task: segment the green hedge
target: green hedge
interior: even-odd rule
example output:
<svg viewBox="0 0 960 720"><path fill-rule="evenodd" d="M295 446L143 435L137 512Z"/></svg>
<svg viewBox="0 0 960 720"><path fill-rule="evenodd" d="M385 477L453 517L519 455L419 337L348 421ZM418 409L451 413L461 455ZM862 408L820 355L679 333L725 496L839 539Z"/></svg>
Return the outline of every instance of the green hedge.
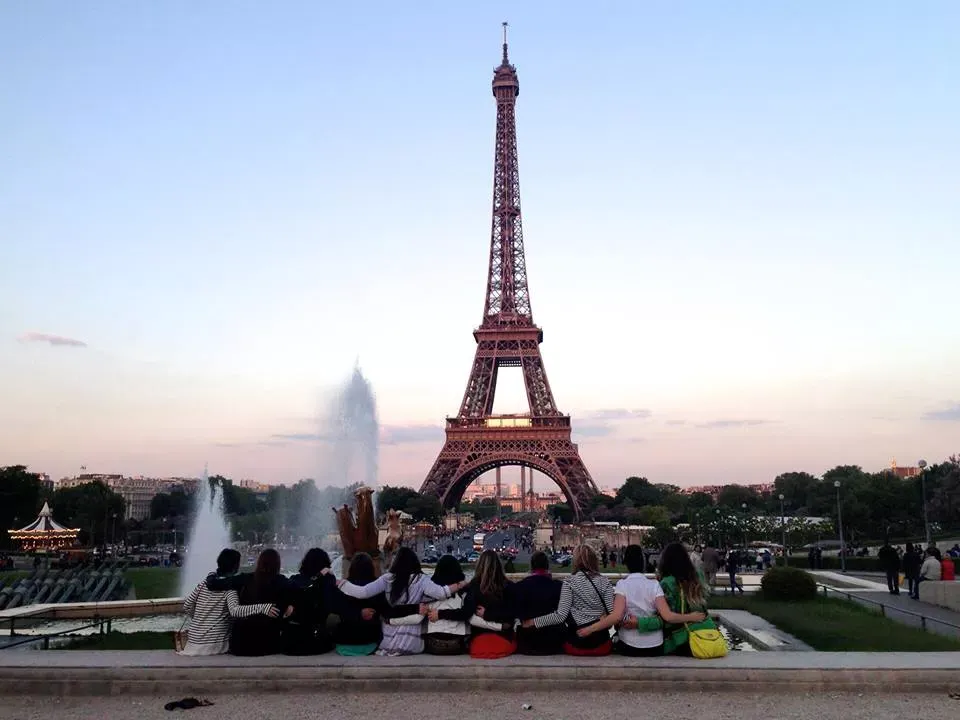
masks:
<svg viewBox="0 0 960 720"><path fill-rule="evenodd" d="M814 577L809 573L797 568L780 566L769 569L763 576L761 580L761 588L764 599L790 601L804 601L814 599L817 593L817 586Z"/></svg>

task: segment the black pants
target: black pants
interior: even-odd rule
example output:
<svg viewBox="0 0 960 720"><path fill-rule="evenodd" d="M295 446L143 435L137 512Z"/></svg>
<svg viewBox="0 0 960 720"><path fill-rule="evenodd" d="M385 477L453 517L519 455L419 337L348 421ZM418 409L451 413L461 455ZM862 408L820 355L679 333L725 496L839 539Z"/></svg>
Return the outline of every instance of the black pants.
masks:
<svg viewBox="0 0 960 720"><path fill-rule="evenodd" d="M886 570L886 576L888 589L891 594L898 595L899 593L899 570Z"/></svg>
<svg viewBox="0 0 960 720"><path fill-rule="evenodd" d="M620 641L614 645L614 649L617 654L630 657L646 657L663 656L663 645L645 648L637 648Z"/></svg>

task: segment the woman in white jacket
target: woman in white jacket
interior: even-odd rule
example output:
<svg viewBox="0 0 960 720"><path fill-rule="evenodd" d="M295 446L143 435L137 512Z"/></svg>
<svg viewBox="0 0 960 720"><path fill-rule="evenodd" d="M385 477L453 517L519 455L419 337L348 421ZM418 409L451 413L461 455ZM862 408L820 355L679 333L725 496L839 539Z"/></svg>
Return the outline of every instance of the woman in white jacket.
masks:
<svg viewBox="0 0 960 720"><path fill-rule="evenodd" d="M425 653L437 655L454 655L466 653L469 634L471 625L499 631L502 625L490 623L464 609L465 590L461 590L448 597L420 605L420 615L390 619L390 625L407 625L421 621L426 617L427 623L423 636ZM465 581L465 577L459 562L451 555L444 555L439 559L432 577L432 582L439 586L455 586Z"/></svg>
<svg viewBox="0 0 960 720"><path fill-rule="evenodd" d="M938 553L935 547L931 547L926 552L926 557L920 569L920 574L917 582L915 598L919 599L919 588L923 581L939 581L941 578L942 567L940 561L937 557Z"/></svg>

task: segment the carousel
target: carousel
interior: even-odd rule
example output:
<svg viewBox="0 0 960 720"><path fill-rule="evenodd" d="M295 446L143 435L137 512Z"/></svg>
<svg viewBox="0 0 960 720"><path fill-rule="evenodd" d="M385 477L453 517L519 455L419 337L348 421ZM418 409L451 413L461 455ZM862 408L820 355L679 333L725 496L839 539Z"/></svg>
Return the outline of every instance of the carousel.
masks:
<svg viewBox="0 0 960 720"><path fill-rule="evenodd" d="M58 550L75 544L79 533L79 529L65 527L56 522L52 515L49 505L45 502L36 520L21 529L13 530L7 530L10 538L19 543L24 551Z"/></svg>

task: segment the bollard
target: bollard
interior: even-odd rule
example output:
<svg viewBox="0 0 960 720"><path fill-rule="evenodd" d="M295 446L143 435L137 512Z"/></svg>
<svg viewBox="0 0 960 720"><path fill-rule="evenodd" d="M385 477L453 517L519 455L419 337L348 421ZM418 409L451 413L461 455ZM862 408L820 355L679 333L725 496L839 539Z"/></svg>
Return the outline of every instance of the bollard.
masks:
<svg viewBox="0 0 960 720"><path fill-rule="evenodd" d="M926 616L922 615L921 616L921 624L922 630L927 631L927 629Z"/></svg>

